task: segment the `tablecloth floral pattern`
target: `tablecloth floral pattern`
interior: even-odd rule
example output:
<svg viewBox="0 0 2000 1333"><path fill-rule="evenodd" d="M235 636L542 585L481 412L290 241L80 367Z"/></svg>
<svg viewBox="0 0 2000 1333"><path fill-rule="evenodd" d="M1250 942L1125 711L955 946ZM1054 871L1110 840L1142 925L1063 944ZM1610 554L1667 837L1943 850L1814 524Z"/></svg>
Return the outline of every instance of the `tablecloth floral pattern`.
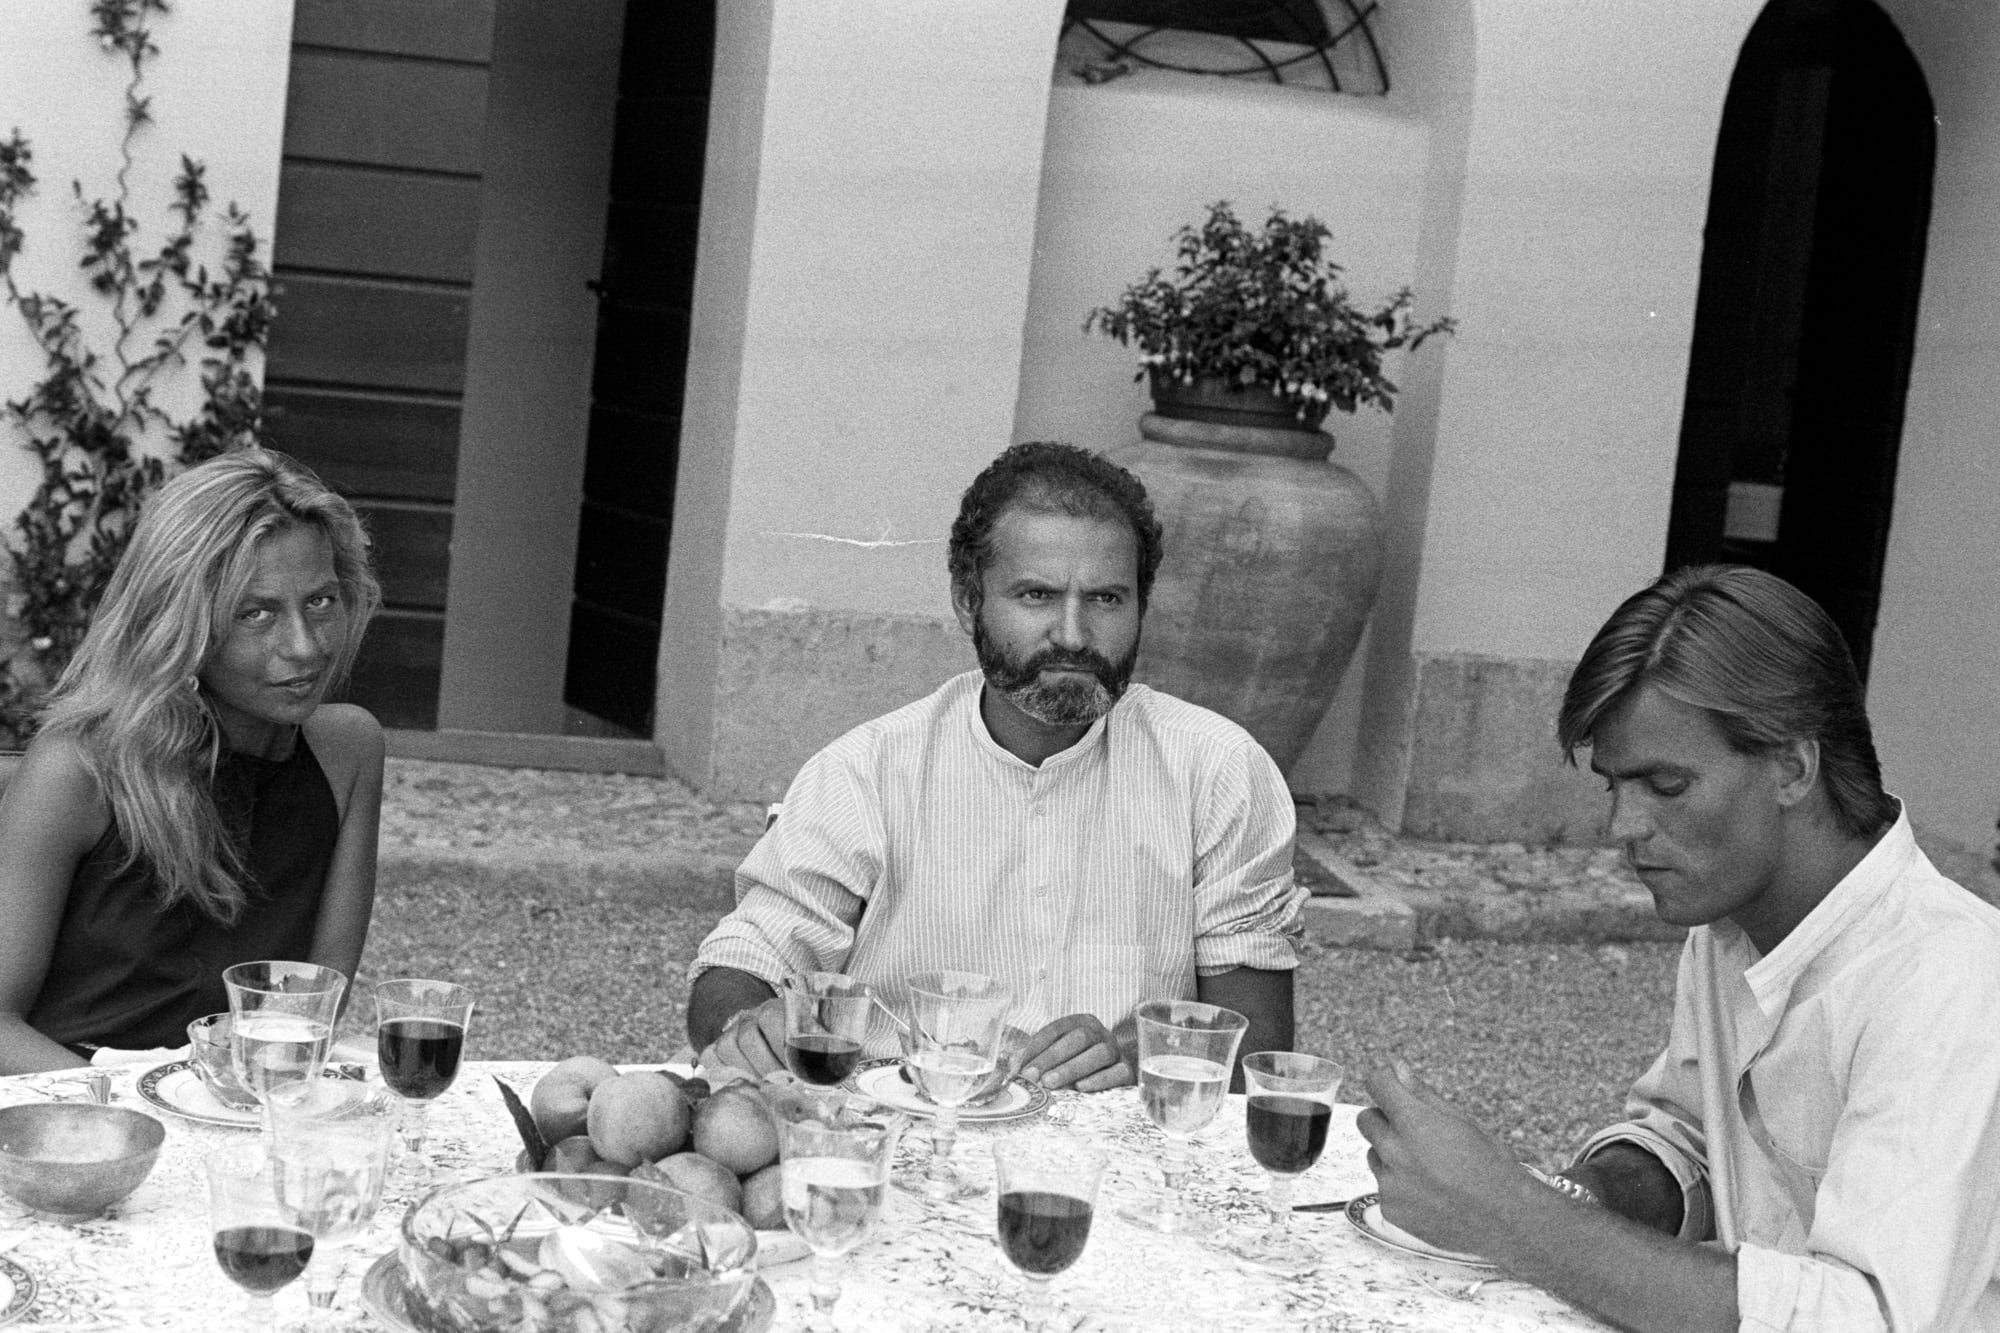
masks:
<svg viewBox="0 0 2000 1333"><path fill-rule="evenodd" d="M1177 1330L1305 1330L1309 1333L1387 1333L1391 1330L1599 1329L1603 1326L1540 1291L1512 1284L1484 1289L1471 1301L1449 1295L1475 1273L1384 1249L1363 1237L1336 1213L1294 1215L1295 1231L1323 1248L1325 1262L1305 1277L1282 1278L1254 1269L1196 1238L1158 1235L1118 1219L1116 1207L1161 1189L1157 1164L1163 1140L1144 1118L1134 1091L1090 1095L1058 1093L1046 1116L1109 1148L1112 1157L1082 1260L1055 1281L1059 1321L1072 1329L1161 1333ZM194 1123L159 1112L169 1131L158 1164L139 1190L101 1219L75 1226L41 1222L0 1196L0 1250L37 1274L41 1295L24 1319L5 1330L161 1329L212 1332L240 1308L241 1296L218 1269L210 1247L201 1159L211 1150L250 1131ZM963 1126L954 1161L990 1190L984 1199L942 1205L896 1190L876 1235L849 1258L836 1320L847 1330L973 1333L1020 1328L1020 1283L995 1246L988 1135L1019 1132L1024 1125ZM471 1064L429 1113L427 1150L442 1181L510 1170L519 1146L492 1079L502 1078L524 1095L547 1063ZM1266 1178L1243 1147L1242 1099L1231 1097L1215 1123L1196 1138L1191 1189L1197 1204L1231 1224L1258 1224ZM340 1328L389 1333L361 1307L359 1284L366 1265L395 1246L397 1223L419 1190L405 1169L393 1173L370 1233L352 1245L339 1299ZM1297 1202L1346 1198L1373 1187L1350 1113L1337 1113L1324 1158L1296 1187ZM779 1302L775 1330L802 1329L809 1306L807 1264L799 1261L765 1271ZM82 1093L74 1073L0 1079L0 1104ZM277 1298L287 1328L305 1326L305 1292L296 1283ZM114 1077L114 1099L153 1112L135 1096L138 1069ZM919 1163L930 1146L920 1123L906 1135L901 1154Z"/></svg>

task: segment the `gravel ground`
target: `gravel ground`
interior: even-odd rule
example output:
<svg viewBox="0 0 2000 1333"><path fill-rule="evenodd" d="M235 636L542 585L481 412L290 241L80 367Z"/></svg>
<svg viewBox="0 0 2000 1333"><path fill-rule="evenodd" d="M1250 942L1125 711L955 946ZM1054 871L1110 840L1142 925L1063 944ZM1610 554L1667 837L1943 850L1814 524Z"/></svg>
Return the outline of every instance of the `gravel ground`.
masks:
<svg viewBox="0 0 2000 1333"><path fill-rule="evenodd" d="M381 889L347 1035L363 1034L369 980L399 975L445 976L470 985L481 999L469 1044L481 1059L547 1059L588 1052L615 1061L661 1061L683 1044L686 970L700 939L731 902L729 873L762 824L760 806L709 803L673 780L486 768L393 760L385 806ZM1565 1153L1587 1131L1616 1115L1625 1088L1663 1044L1670 1008L1676 946L1443 942L1407 955L1310 947L1296 979L1300 1048L1341 1058L1352 1071L1346 1097L1363 1101L1362 1075L1397 1055L1529 1160ZM1518 865L1520 850L1405 846L1362 824L1349 831L1385 868L1421 867L1426 876L1481 873L1482 858ZM1541 874L1601 875L1602 857L1583 854L1537 861Z"/></svg>

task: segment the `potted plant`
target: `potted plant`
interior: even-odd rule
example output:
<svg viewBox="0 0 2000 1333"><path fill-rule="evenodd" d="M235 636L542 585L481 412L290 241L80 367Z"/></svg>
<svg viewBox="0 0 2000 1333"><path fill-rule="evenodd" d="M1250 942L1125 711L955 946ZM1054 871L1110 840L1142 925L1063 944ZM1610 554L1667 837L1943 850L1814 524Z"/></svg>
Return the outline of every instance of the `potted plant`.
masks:
<svg viewBox="0 0 2000 1333"><path fill-rule="evenodd" d="M1141 350L1139 378L1150 378L1157 411L1166 417L1286 426L1288 417L1304 430L1317 429L1331 407L1351 414L1364 404L1391 411L1396 387L1382 372L1384 355L1454 328L1448 317L1419 327L1411 314L1412 293L1406 286L1372 312L1354 305L1340 279L1343 269L1324 254L1330 231L1317 217L1295 219L1275 208L1259 233L1244 227L1227 202L1217 202L1200 227L1183 227L1176 236L1179 261L1170 279L1155 267L1112 305L1091 310L1084 324Z"/></svg>
<svg viewBox="0 0 2000 1333"><path fill-rule="evenodd" d="M1155 409L1140 418L1141 443L1113 454L1145 481L1166 531L1166 559L1153 589L1137 676L1171 693L1215 709L1243 724L1286 769L1303 753L1335 693L1360 636L1379 584L1382 542L1380 507L1361 479L1329 458L1334 440L1319 428L1329 410L1393 409L1396 386L1384 373L1384 359L1453 329L1450 318L1418 323L1407 287L1371 311L1353 304L1325 247L1331 232L1321 221L1273 209L1261 230L1250 230L1225 202L1210 205L1204 222L1176 233L1178 261L1170 277L1156 267L1112 304L1091 310L1084 324L1141 351L1139 377L1150 379Z"/></svg>

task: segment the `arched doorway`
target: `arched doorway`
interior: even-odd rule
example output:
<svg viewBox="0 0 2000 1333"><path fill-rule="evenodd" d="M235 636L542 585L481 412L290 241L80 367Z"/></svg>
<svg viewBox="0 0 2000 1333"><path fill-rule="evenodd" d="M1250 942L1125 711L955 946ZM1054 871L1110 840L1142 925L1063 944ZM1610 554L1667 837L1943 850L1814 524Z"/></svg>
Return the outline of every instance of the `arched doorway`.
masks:
<svg viewBox="0 0 2000 1333"><path fill-rule="evenodd" d="M1865 677L1877 614L1929 220L1935 136L1932 105L1921 70L1894 25L1872 0L1771 0L1745 40L1726 100L1716 153L1665 566L1723 559L1769 568L1814 595L1840 625Z"/></svg>

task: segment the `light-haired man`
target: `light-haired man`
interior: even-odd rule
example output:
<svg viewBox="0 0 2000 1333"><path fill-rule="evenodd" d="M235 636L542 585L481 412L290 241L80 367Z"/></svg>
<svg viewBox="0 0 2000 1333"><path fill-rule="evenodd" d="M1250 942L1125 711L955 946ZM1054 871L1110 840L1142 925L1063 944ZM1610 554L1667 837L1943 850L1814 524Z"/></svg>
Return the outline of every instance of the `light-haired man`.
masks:
<svg viewBox="0 0 2000 1333"><path fill-rule="evenodd" d="M1668 1047L1631 1091L1627 1120L1593 1135L1551 1191L1523 1172L1506 1151L1400 1066L1368 1080L1376 1105L1361 1116L1388 1219L1440 1246L1478 1253L1624 1327L1643 1330L2000 1330L2000 1041L2000 913L1938 873L1914 842L1907 816L1882 787L1859 682L1838 628L1791 584L1754 569L1710 565L1674 572L1622 604L1590 644L1568 686L1557 733L1567 753L1585 745L1613 800L1612 830L1665 920L1689 926Z"/></svg>
<svg viewBox="0 0 2000 1333"><path fill-rule="evenodd" d="M1147 597L1161 557L1161 530L1137 478L1098 455L1066 445L1037 443L1009 448L966 490L948 547L952 603L980 664L925 698L850 731L806 763L786 794L782 814L737 872L737 906L701 944L688 1003L690 1041L710 1059L761 1073L782 1063L784 1014L774 989L788 975L839 970L870 983L893 1009L911 973L946 968L988 973L1008 984L1016 999L1015 1022L1028 1031L1022 1071L1046 1085L1092 1091L1133 1082L1133 1007L1150 998L1197 998L1243 1012L1252 1022L1241 1049L1291 1049L1296 920L1306 893L1292 878L1294 807L1273 761L1241 727L1209 711L1130 682ZM878 1027L873 1054L894 1049Z"/></svg>

